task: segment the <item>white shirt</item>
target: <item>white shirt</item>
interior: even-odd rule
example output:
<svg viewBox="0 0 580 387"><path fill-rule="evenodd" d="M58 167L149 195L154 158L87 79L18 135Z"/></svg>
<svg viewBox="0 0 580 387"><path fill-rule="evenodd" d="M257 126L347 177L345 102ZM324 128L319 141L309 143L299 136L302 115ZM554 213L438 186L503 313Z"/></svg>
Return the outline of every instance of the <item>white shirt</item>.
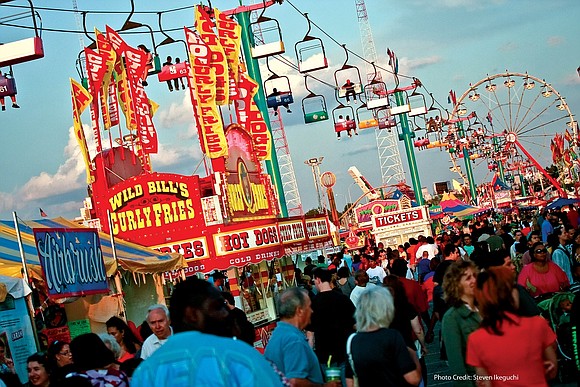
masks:
<svg viewBox="0 0 580 387"><path fill-rule="evenodd" d="M366 271L369 277L369 282L374 284L381 285L382 285L383 281L383 280L386 276L385 270L382 267L378 266L374 268L368 268Z"/></svg>
<svg viewBox="0 0 580 387"><path fill-rule="evenodd" d="M350 295L350 298L353 304L357 307L358 300L360 296L360 294L368 287L375 286L377 286L371 283L367 283L366 287L362 287L357 285L352 291Z"/></svg>
<svg viewBox="0 0 580 387"><path fill-rule="evenodd" d="M435 244L424 244L417 249L416 253L416 257L417 259L422 258L423 254L423 251L427 251L429 255L428 254L428 259L431 259L437 255L439 251L437 245Z"/></svg>
<svg viewBox="0 0 580 387"><path fill-rule="evenodd" d="M141 358L144 360L151 356L154 352L160 348L168 339L168 338L160 340L155 334L151 334L143 343L141 350ZM171 326L170 328L171 331L170 336L173 335L173 330Z"/></svg>

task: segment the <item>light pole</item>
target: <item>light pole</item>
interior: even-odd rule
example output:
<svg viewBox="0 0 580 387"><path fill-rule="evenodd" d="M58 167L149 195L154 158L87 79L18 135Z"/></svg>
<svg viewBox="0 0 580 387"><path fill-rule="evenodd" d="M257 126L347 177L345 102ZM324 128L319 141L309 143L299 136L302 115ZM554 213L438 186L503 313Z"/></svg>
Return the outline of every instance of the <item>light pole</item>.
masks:
<svg viewBox="0 0 580 387"><path fill-rule="evenodd" d="M321 213L323 208L320 190L320 166L324 158L324 157L320 156L320 157L311 158L303 162L312 168L313 177L316 190L317 194L318 203L319 207L318 208Z"/></svg>

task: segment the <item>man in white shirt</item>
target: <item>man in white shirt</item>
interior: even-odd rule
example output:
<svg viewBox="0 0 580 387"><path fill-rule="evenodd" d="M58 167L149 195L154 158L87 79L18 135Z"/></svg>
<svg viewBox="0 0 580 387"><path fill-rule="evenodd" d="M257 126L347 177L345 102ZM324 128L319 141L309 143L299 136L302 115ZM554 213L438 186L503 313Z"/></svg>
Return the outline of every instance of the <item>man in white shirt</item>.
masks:
<svg viewBox="0 0 580 387"><path fill-rule="evenodd" d="M153 333L144 342L141 349L141 358L145 360L153 354L158 349L162 346L173 333L173 331L170 325L171 321L169 315L169 309L164 305L160 304L156 304L149 307L146 320Z"/></svg>
<svg viewBox="0 0 580 387"><path fill-rule="evenodd" d="M377 285L382 286L383 282L383 280L386 276L385 270L380 266L379 267L376 259L369 259L369 264L370 266L366 271L369 277L369 282L374 284Z"/></svg>
<svg viewBox="0 0 580 387"><path fill-rule="evenodd" d="M428 252L428 259L431 259L436 256L439 252L437 245L436 246L435 241L432 236L428 236L426 239L424 244L423 244L417 249L416 254L416 258L418 259L422 258L423 254L423 250Z"/></svg>
<svg viewBox="0 0 580 387"><path fill-rule="evenodd" d="M367 286L376 286L369 282L369 277L367 273L363 270L358 270L354 276L356 285L350 294L350 298L353 304L356 306L361 293L365 290Z"/></svg>

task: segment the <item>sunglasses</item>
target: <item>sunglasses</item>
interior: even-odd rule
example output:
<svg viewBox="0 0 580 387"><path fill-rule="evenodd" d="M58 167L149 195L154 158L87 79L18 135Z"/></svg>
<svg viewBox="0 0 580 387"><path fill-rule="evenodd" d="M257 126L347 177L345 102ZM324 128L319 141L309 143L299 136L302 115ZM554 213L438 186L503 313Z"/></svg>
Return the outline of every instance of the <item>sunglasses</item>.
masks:
<svg viewBox="0 0 580 387"><path fill-rule="evenodd" d="M536 254L547 253L547 249L543 248L544 249L536 249L535 252Z"/></svg>

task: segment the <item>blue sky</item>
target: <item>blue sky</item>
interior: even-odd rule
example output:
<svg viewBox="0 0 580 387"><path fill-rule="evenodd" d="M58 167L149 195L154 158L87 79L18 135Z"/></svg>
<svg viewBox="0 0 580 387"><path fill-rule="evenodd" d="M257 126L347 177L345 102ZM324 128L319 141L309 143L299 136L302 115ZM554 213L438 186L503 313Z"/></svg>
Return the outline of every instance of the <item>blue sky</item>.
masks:
<svg viewBox="0 0 580 387"><path fill-rule="evenodd" d="M579 26L580 2L573 0L538 1L534 0L415 0L399 1L367 0L366 5L380 64L386 67L386 47L394 50L399 59L400 73L419 78L441 104L448 108L447 95L451 88L460 96L470 85L490 74L512 71L527 72L550 83L564 96L573 113L580 107L579 78L575 69L580 65ZM46 58L14 66L21 109L8 108L0 114L0 218L7 219L16 210L21 218L38 218L38 206L51 216L76 217L86 195L85 172L76 142L71 133L72 119L68 77L77 78L75 61L80 50L79 35L43 31ZM293 70L273 63L274 70L291 78L296 103L292 106L293 114L283 115L288 141L304 209L316 208L317 202L310 168L303 163L310 157L325 156L321 171L330 170L337 175L336 200L341 209L350 195L354 199L361 194L346 171L354 164L374 186L380 185L380 171L375 137L372 131L336 142L331 122L304 125L298 101L305 95L302 78ZM186 174L203 173L195 170L201 156L188 96L182 91L169 93L164 85L153 79L147 90L150 97L161 105L154 119L159 135L160 153L152 159L154 170ZM354 0L290 0L293 4L335 39L362 55ZM306 21L287 2L270 8L265 15L278 19L282 28L287 58L295 62L294 45L306 33ZM449 171L449 158L445 152L430 150L415 153L422 185L432 190L432 182L459 177ZM342 49L314 28L311 34L323 39L331 67L313 74L329 83L333 83L333 71L345 61ZM45 28L77 30L74 14L39 10ZM127 15L97 14L88 13L86 26L103 30L106 24L119 29ZM111 10L130 11L130 2L78 0L79 10ZM193 25L193 11L185 10L162 16L165 30ZM135 11L162 11L191 4L191 2L138 0ZM0 41L10 41L29 37L30 31L0 25ZM160 48L159 56L184 56L183 48L177 44ZM157 14L135 14L131 20L150 24L157 30ZM36 6L72 9L72 1L46 0ZM146 35L124 35L129 44L152 44ZM237 7L238 1L214 0L211 4L222 10ZM326 86L309 81L310 88L330 96L332 91ZM0 6L0 18L20 11ZM402 142L400 151L409 184L408 168ZM350 63L364 68L362 63L351 56ZM176 39L183 36L181 31L169 32ZM25 5L26 1L16 0L10 4ZM336 105L335 101L328 99L329 109ZM89 124L89 116L85 114L82 121ZM387 78L389 89L394 84ZM402 78L401 85L410 82ZM163 39L157 34L157 43Z"/></svg>

